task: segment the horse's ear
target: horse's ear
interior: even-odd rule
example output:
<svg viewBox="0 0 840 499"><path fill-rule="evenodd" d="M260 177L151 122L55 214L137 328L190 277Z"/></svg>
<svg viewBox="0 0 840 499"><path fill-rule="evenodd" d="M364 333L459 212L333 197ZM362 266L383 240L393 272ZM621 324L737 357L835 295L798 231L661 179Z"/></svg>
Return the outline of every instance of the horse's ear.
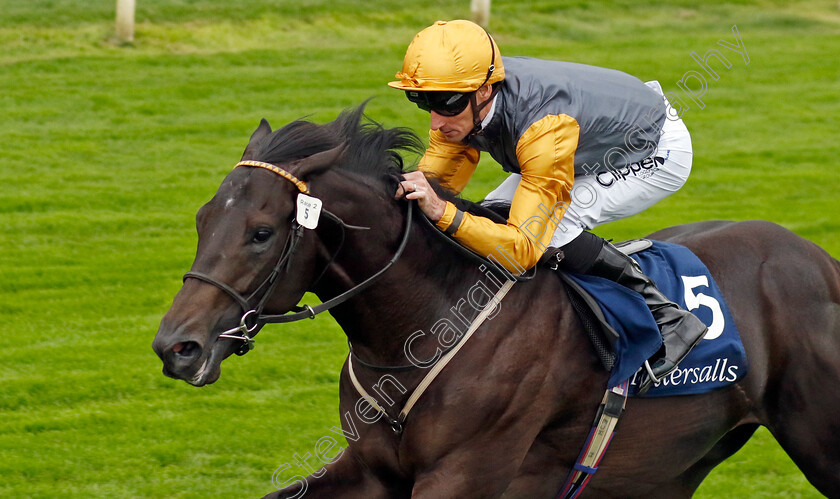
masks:
<svg viewBox="0 0 840 499"><path fill-rule="evenodd" d="M299 178L304 180L308 177L322 172L326 170L334 164L342 160L347 148L347 143L345 142L334 148L314 154L296 161L292 164L294 173Z"/></svg>
<svg viewBox="0 0 840 499"><path fill-rule="evenodd" d="M267 120L263 117L258 128L253 133L245 150L242 156L241 160L253 159L260 141L264 138L272 133L271 128Z"/></svg>

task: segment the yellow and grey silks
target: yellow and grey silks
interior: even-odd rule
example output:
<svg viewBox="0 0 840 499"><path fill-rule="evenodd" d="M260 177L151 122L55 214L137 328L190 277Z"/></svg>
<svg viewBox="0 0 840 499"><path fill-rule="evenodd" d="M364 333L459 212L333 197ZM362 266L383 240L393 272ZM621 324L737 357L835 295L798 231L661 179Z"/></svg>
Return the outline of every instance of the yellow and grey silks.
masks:
<svg viewBox="0 0 840 499"><path fill-rule="evenodd" d="M454 233L450 225L456 223L454 238L480 255L492 256L509 270L516 272L533 267L545 251L559 222L570 203L575 176L618 169L651 156L656 149L665 115L665 106L662 98L636 78L619 71L572 63L506 56L503 60L506 76L482 132L469 140L468 144L447 142L440 131L430 130L430 144L419 166L421 170L440 179L441 184L457 193L463 189L475 171L481 151L489 152L505 171L522 174L522 178L514 195L507 224L497 224L488 219L467 213L459 214L452 203L448 203L438 228Z"/></svg>

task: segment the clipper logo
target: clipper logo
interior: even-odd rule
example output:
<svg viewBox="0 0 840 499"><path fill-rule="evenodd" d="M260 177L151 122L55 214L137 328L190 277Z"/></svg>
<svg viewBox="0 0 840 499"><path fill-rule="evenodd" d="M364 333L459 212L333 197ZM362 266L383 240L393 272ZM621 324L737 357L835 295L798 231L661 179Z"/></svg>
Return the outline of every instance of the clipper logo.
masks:
<svg viewBox="0 0 840 499"><path fill-rule="evenodd" d="M664 164L666 158L656 157L649 157L639 162L631 164L619 169L611 169L605 172L598 173L596 176L597 181L603 187L607 189L619 181L623 181L632 176L643 179L648 178L658 171L660 165Z"/></svg>

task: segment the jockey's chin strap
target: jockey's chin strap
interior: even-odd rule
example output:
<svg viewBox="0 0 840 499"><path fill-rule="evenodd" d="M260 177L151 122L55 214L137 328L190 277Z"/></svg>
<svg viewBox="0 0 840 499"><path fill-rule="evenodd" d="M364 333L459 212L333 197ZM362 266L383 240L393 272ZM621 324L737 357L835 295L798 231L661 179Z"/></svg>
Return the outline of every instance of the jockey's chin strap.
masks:
<svg viewBox="0 0 840 499"><path fill-rule="evenodd" d="M236 353L242 356L254 347L254 336L266 323L281 323L292 322L307 318L314 319L316 315L343 303L368 288L377 280L399 259L407 244L411 226L413 209L409 201L404 232L398 248L393 256L384 267L361 283L342 293L316 306L303 305L292 307L292 313L278 314L263 314L262 312L278 281L278 277L289 269L289 265L304 234L304 228L293 218L285 244L276 264L269 275L247 298L227 284L205 273L194 271L187 272L183 279L194 278L215 286L226 293L239 304L243 311L239 326L223 331L217 338L233 339L243 341L242 345ZM310 194L308 184L298 179L287 171L272 164L258 161L242 161L235 166L259 167L271 171L288 180L303 194ZM315 282L320 279L343 246L345 229L366 230L370 228L347 224L337 216L322 208L322 214L337 223L342 230L341 243ZM256 305L250 304L256 300Z"/></svg>
<svg viewBox="0 0 840 499"><path fill-rule="evenodd" d="M484 82L473 92L469 95L470 106L473 118L473 128L462 141L466 143L475 136L480 134L482 130L480 113L494 98L500 87L498 86L491 86L491 96L479 105L477 103L476 96L476 92L487 83L495 70L495 45L489 33L485 30L491 46L491 59Z"/></svg>
<svg viewBox="0 0 840 499"><path fill-rule="evenodd" d="M473 129L467 134L463 140L464 143L468 143L472 138L483 133L482 120L479 113L488 105L492 103L493 100L498 92L500 87L496 86L492 86L490 97L480 104L477 104L476 92L472 93L469 98L473 117Z"/></svg>

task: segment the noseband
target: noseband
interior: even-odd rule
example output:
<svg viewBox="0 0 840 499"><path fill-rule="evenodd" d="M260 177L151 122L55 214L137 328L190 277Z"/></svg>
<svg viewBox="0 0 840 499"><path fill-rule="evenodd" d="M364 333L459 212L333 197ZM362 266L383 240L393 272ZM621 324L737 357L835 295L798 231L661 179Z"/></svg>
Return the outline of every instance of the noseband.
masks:
<svg viewBox="0 0 840 499"><path fill-rule="evenodd" d="M281 323L292 322L307 318L314 319L316 315L342 303L360 293L371 285L391 267L401 255L407 244L411 226L413 209L409 202L404 232L399 247L393 256L383 268L359 284L333 298L313 307L308 305L292 307L292 313L272 315L262 312L276 285L281 274L288 271L290 262L304 234L304 227L293 217L290 230L279 258L268 277L246 298L232 287L209 275L201 272L188 271L182 279L194 278L212 285L227 293L240 306L243 311L239 326L223 331L217 338L241 340L242 344L236 353L242 356L254 347L254 336L266 323ZM310 194L309 186L287 171L272 164L258 161L242 161L234 167L244 166L264 168L288 180L303 194ZM323 271L314 282L318 282L342 248L346 229L365 230L370 228L347 224L341 218L322 208L321 213L338 224L341 229L341 237L339 247L332 255Z"/></svg>

